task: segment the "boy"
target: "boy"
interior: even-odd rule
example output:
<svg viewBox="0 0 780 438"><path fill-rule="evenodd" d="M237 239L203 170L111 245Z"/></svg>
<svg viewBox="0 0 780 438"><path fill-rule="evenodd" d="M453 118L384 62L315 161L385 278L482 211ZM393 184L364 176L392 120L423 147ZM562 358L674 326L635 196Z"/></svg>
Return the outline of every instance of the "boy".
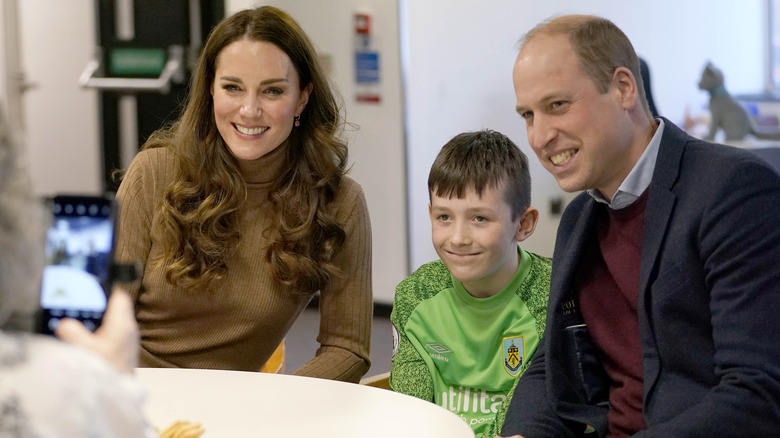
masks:
<svg viewBox="0 0 780 438"><path fill-rule="evenodd" d="M391 320L393 324L394 346L390 383L393 390L431 401L454 412L467 422L477 434L492 437L499 431L516 381L525 369L538 344L544 330L550 283L551 260L520 249L518 244L532 234L538 219L538 211L530 205L530 176L526 156L505 136L497 132L486 130L457 135L442 148L431 169L428 181L433 242L440 260L424 265L397 286Z"/></svg>

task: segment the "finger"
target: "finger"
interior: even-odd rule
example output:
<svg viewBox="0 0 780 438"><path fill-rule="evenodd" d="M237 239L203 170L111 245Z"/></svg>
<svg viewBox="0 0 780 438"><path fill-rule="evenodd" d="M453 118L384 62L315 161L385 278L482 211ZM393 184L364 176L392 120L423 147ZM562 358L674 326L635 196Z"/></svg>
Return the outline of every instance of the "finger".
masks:
<svg viewBox="0 0 780 438"><path fill-rule="evenodd" d="M77 345L86 346L90 346L94 341L93 335L80 321L70 318L65 318L60 321L55 330L55 333L57 337L66 342Z"/></svg>
<svg viewBox="0 0 780 438"><path fill-rule="evenodd" d="M106 312L103 318L103 324L95 333L100 337L104 337L108 339L113 339L119 343L134 342L138 343L139 331L135 316L133 303L129 295L124 289L118 288L114 288L108 304Z"/></svg>
<svg viewBox="0 0 780 438"><path fill-rule="evenodd" d="M127 318L134 318L134 313L133 304L129 294L127 291L119 287L114 287L110 296L104 318L105 323L111 325L122 321Z"/></svg>

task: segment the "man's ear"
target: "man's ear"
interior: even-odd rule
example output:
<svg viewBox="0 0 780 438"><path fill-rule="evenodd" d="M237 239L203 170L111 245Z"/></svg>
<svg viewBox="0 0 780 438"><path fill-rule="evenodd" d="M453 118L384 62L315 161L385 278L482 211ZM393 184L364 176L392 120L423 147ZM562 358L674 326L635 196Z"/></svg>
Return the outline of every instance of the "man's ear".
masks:
<svg viewBox="0 0 780 438"><path fill-rule="evenodd" d="M524 211L517 231L515 235L515 240L519 242L523 241L532 235L538 222L539 213L537 209L533 207L527 207Z"/></svg>
<svg viewBox="0 0 780 438"><path fill-rule="evenodd" d="M614 72L611 85L619 95L621 106L625 109L632 109L638 104L638 95L636 79L629 69L622 67L617 67Z"/></svg>

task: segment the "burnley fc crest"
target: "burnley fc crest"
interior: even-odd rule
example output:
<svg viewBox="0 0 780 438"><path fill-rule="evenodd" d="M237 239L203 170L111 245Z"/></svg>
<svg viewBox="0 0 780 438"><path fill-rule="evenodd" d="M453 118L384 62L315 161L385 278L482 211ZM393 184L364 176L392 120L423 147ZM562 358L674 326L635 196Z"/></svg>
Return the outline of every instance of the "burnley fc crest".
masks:
<svg viewBox="0 0 780 438"><path fill-rule="evenodd" d="M503 338L502 346L504 367L508 374L513 377L517 376L524 362L525 357L524 346L524 340L522 336L517 336L513 337Z"/></svg>

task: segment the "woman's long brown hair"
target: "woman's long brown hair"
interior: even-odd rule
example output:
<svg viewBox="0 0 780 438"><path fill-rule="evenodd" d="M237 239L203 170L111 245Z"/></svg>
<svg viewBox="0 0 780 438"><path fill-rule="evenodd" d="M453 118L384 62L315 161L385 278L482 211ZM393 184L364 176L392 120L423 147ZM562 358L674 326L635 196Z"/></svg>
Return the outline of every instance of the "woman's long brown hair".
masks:
<svg viewBox="0 0 780 438"><path fill-rule="evenodd" d="M246 199L246 186L240 174L236 160L230 153L216 127L211 92L219 53L230 43L245 38L274 44L289 56L298 73L301 90L310 85L312 89L299 126L294 128L287 141L287 164L282 175L273 185L269 197L276 219L269 227L274 240L266 250L273 278L293 293L311 294L323 288L333 276L341 274L331 261L334 254L343 244L345 237L343 226L328 211L340 186L347 160L347 146L337 136L343 125L339 107L311 42L295 20L277 8L266 6L255 9L241 11L219 23L210 34L201 54L191 85L187 104L181 118L169 128L156 131L143 148L170 146L176 154L176 178L167 189L162 205L161 220L154 227L155 236L163 245L163 259L159 261L166 268L166 280L180 287L202 289L223 278L227 271L227 261L240 239L238 211Z"/></svg>

